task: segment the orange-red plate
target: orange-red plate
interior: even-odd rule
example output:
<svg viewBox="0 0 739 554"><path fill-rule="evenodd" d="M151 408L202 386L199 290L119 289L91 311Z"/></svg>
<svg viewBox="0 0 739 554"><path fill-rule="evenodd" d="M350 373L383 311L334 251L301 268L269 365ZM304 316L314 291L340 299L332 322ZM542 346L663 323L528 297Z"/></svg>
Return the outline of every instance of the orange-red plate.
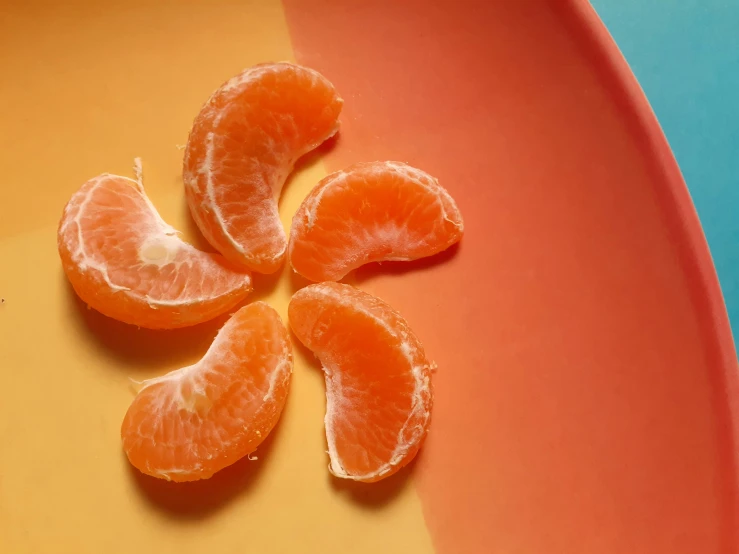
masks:
<svg viewBox="0 0 739 554"><path fill-rule="evenodd" d="M0 219L0 360L6 392L0 406L0 541L8 552L189 552L212 551L587 554L725 554L737 552L737 361L720 292L702 232L673 156L638 85L601 23L585 0L402 1L276 0L245 3L145 3L117 0L64 8L27 4L12 6L0 16L0 121L0 162L5 169ZM400 159L434 174L457 200L467 227L461 246L428 261L367 267L351 277L354 284L382 297L403 313L439 366L431 433L416 465L387 482L355 488L329 479L322 435L323 380L308 352L298 349L293 387L282 422L255 461L244 461L205 482L183 487L154 481L132 472L120 450L118 427L131 397L126 379L153 376L201 357L217 326L166 333L138 331L105 319L79 305L63 278L55 250L55 226L66 198L86 179L104 171L128 174L134 155L143 157L147 189L166 220L197 241L186 213L181 181L181 151L192 119L213 88L248 65L287 58L319 69L346 99L339 139L301 167L286 189L280 208L285 226L302 198L325 173L362 160ZM286 270L278 279L257 278L255 296L270 301L284 315L290 293L301 283Z"/></svg>

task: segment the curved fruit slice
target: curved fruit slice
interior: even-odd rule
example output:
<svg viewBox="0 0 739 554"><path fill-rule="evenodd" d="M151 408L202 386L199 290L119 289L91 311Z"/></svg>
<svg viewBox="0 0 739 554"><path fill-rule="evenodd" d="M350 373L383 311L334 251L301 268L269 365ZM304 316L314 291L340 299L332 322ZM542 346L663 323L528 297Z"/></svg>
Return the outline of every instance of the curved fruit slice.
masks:
<svg viewBox="0 0 739 554"><path fill-rule="evenodd" d="M276 311L263 301L240 308L219 332L205 356L195 364L142 383L142 388L127 411L122 425L121 434L124 449L131 464L144 473L156 477L174 481L189 481L207 478L255 450L277 423L287 397L292 371L292 349L287 331Z"/></svg>
<svg viewBox="0 0 739 554"><path fill-rule="evenodd" d="M187 198L194 219L207 240L230 260L260 273L272 273L282 264L287 242L286 236L279 217L277 203L281 189L296 160L336 133L339 125L338 118L343 103L330 82L314 70L287 63L275 63L255 66L230 79L213 94L194 121L185 152L183 173Z"/></svg>
<svg viewBox="0 0 739 554"><path fill-rule="evenodd" d="M430 379L430 366L420 342L400 315L384 302L351 286L335 283L322 283L308 286L295 293L289 305L289 320L294 334L320 358L325 373L327 400L325 424L331 472L338 477L369 482L380 480L396 472L414 458L428 429L432 402Z"/></svg>
<svg viewBox="0 0 739 554"><path fill-rule="evenodd" d="M432 255L442 251L460 240L463 233L462 217L453 199L437 180L424 172L400 162L373 162L356 164L346 169L327 176L317 185L303 202L293 218L289 248L290 263L295 271L312 281L339 280L352 270L371 262L398 260L408 261Z"/></svg>
<svg viewBox="0 0 739 554"><path fill-rule="evenodd" d="M251 279L248 273L235 269L220 255L201 251L181 240L174 229L163 221L147 197L141 183L125 177L103 174L87 182L71 197L64 210L58 229L58 247L64 270L77 294L91 307L108 316L127 323L149 328L174 328L192 325L211 319L233 308L251 291Z"/></svg>

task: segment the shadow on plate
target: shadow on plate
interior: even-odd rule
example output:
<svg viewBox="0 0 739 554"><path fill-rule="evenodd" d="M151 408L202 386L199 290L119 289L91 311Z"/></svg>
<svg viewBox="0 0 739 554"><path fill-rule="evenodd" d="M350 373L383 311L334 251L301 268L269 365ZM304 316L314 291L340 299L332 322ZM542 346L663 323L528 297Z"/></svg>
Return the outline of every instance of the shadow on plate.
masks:
<svg viewBox="0 0 739 554"><path fill-rule="evenodd" d="M349 498L353 502L369 509L377 509L381 508L390 502L400 494L408 484L409 478L422 451L405 467L395 474L383 480L373 483L366 483L345 479L338 478L328 473L329 482L333 490L345 497ZM296 355L301 356L310 367L317 371L323 371L320 362L313 352L303 345L291 330L290 333L294 351Z"/></svg>
<svg viewBox="0 0 739 554"><path fill-rule="evenodd" d="M252 274L252 282L253 290L243 301L228 312L209 321L189 327L167 330L155 330L142 328L122 322L106 316L88 306L74 291L63 272L61 274L68 292L69 308L72 318L81 330L94 337L96 346L108 357L137 371L146 372L157 369L180 367L192 363L205 353L219 330L231 316L243 305L265 298L272 294L279 281L282 269L273 275Z"/></svg>
<svg viewBox="0 0 739 554"><path fill-rule="evenodd" d="M305 278L301 275L295 272L291 267L286 268L290 273L289 277L290 281L290 285L291 293L293 294L299 290L307 286L315 283ZM289 266L289 260L286 260L287 265Z"/></svg>
<svg viewBox="0 0 739 554"><path fill-rule="evenodd" d="M284 184L282 191L286 190L290 185L293 180L299 173L312 167L319 162L336 148L340 141L340 132L337 133L317 147L300 158L296 162L293 169Z"/></svg>
<svg viewBox="0 0 739 554"><path fill-rule="evenodd" d="M89 307L79 298L62 273L61 277L67 284L71 320L77 324L81 331L90 335L94 338L93 344L106 356L119 364L124 364L126 368L142 372L161 371L167 368L171 369L189 364L203 355L212 342L214 337L231 314L226 314L207 322L195 326L171 330L154 330L141 328L112 319ZM237 311L237 307L230 312Z"/></svg>
<svg viewBox="0 0 739 554"><path fill-rule="evenodd" d="M379 509L384 507L403 492L410 484L410 479L420 453L409 464L393 475L378 482L368 483L339 478L329 475L332 488L338 493L355 503L367 509Z"/></svg>
<svg viewBox="0 0 739 554"><path fill-rule="evenodd" d="M181 200L181 208L183 215L181 219L181 228L177 229L181 232L181 238L199 250L207 252L217 252L215 248L208 242L201 232L192 216L184 191L184 186L181 175L177 180L180 189L182 193Z"/></svg>
<svg viewBox="0 0 739 554"><path fill-rule="evenodd" d="M274 273L270 274L262 274L254 272L251 272L253 290L245 300L245 304L261 300L265 300L271 296L278 285L283 272L286 268L283 266Z"/></svg>
<svg viewBox="0 0 739 554"><path fill-rule="evenodd" d="M323 374L323 370L321 362L313 352L303 344L288 325L288 328L291 342L293 346L293 350L294 358L301 357L310 368Z"/></svg>
<svg viewBox="0 0 739 554"><path fill-rule="evenodd" d="M249 492L257 484L270 462L270 451L275 440L279 440L280 422L276 426L253 454L250 460L247 456L218 472L208 479L196 481L179 483L171 482L149 476L140 472L125 460L129 468L129 473L141 497L158 512L167 517L177 521L193 521L205 519L217 513L237 498Z"/></svg>

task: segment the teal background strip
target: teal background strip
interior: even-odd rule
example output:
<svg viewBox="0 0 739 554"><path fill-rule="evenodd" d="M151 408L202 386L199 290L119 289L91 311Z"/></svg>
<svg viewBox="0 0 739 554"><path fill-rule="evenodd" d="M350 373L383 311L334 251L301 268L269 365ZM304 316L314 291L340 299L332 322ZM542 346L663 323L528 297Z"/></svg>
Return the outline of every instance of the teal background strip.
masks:
<svg viewBox="0 0 739 554"><path fill-rule="evenodd" d="M640 83L667 137L686 181L702 224L716 267L736 342L739 337L739 0L591 0L592 4L614 38Z"/></svg>

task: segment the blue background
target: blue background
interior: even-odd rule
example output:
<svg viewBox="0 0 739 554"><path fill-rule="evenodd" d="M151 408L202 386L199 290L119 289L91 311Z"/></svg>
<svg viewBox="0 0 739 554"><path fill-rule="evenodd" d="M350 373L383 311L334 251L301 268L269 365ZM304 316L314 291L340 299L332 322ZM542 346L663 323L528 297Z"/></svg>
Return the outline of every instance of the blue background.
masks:
<svg viewBox="0 0 739 554"><path fill-rule="evenodd" d="M739 336L739 0L591 0L592 4L616 41L644 90L665 133L683 173L698 213L715 263L736 341Z"/></svg>

